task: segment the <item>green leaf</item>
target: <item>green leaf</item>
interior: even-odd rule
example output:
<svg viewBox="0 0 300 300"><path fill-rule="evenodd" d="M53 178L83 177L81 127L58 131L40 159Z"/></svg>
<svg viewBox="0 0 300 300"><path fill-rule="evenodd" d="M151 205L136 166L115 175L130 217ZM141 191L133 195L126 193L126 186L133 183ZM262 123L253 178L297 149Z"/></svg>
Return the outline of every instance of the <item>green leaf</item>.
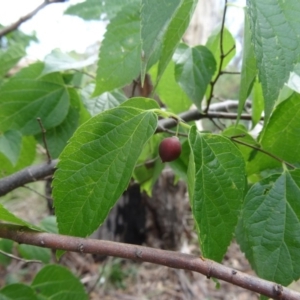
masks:
<svg viewBox="0 0 300 300"><path fill-rule="evenodd" d="M79 279L74 276L69 270L64 267L57 265L48 265L43 268L36 276L33 281L31 287L42 297L53 300L61 300L59 299L68 300L87 300L88 296L86 293L84 288Z"/></svg>
<svg viewBox="0 0 300 300"><path fill-rule="evenodd" d="M164 35L158 66L157 81L155 85L157 84L171 59L174 52L189 24L193 13L195 8L198 1L196 0L176 0L177 6L176 10L169 16L170 20L168 27ZM156 5L158 5L161 9L165 9L166 5L172 5L173 0L163 1L156 0ZM156 16L153 16L151 23L155 26L156 20ZM148 0L150 4L153 1Z"/></svg>
<svg viewBox="0 0 300 300"><path fill-rule="evenodd" d="M9 160L13 166L15 166L18 160L21 151L22 143L22 136L20 132L19 131L9 130L0 135L0 152L4 154Z"/></svg>
<svg viewBox="0 0 300 300"><path fill-rule="evenodd" d="M178 158L174 161L168 163L171 167L175 174L188 183L188 177L187 179L189 161L190 151L190 146L188 140L182 142L182 151L179 158Z"/></svg>
<svg viewBox="0 0 300 300"><path fill-rule="evenodd" d="M138 109L145 110L159 109L160 107L157 102L157 101L154 100L149 98L137 97L133 97L119 105L125 107L130 107Z"/></svg>
<svg viewBox="0 0 300 300"><path fill-rule="evenodd" d="M35 139L31 136L23 136L22 138L22 142L20 154L17 162L15 166L14 167L10 161L9 161L7 157L0 153L0 178L3 177L7 176L14 173L19 170L23 169L24 167L28 166L33 162L36 155L36 143Z"/></svg>
<svg viewBox="0 0 300 300"><path fill-rule="evenodd" d="M283 101L288 100L286 99L290 98L294 91L294 88L291 87L291 89L288 85L288 83L285 85L284 85L278 97L278 104L282 102ZM296 90L298 94L300 91L300 90L299 88L299 92Z"/></svg>
<svg viewBox="0 0 300 300"><path fill-rule="evenodd" d="M175 63L171 60L165 70L155 90L158 95L160 99L167 107L171 111L175 113L179 113L188 110L192 104L191 100L187 97L186 93L182 90L176 81L174 76L175 70ZM151 76L152 82L156 82L157 69L158 65L157 64L148 71Z"/></svg>
<svg viewBox="0 0 300 300"><path fill-rule="evenodd" d="M199 242L203 256L217 261L221 261L230 243L238 220L238 216L242 205L243 196L245 185L245 166L243 158L237 147L225 137L210 134L200 133L194 125L189 132L189 139L191 150L190 164L188 174L189 183L191 182L192 188L189 188L192 211L197 225Z"/></svg>
<svg viewBox="0 0 300 300"><path fill-rule="evenodd" d="M254 49L253 45L251 41L251 35L249 21L249 17L245 10L244 36L243 49L243 57L241 75L241 79L239 95L238 118L237 122L238 122L246 101L251 92L252 88L257 72L256 63L256 59L254 53Z"/></svg>
<svg viewBox="0 0 300 300"><path fill-rule="evenodd" d="M260 144L262 149L269 152L290 163L298 163L300 160L300 146L299 142L300 136L300 95L295 93L287 100L281 103L277 106L271 117L260 138ZM257 152L252 160L247 165L247 172L249 175L267 169L276 168L281 166L281 163L263 153Z"/></svg>
<svg viewBox="0 0 300 300"><path fill-rule="evenodd" d="M227 127L224 131L223 129L222 135L223 135L230 138L230 137L237 136L244 136L236 139L239 140L250 145L257 146L258 146L257 143L251 135L250 135L245 127L241 125L236 125L238 126L233 126ZM250 155L253 149L251 147L243 145L236 143L239 149L243 156L245 161L248 161Z"/></svg>
<svg viewBox="0 0 300 300"><path fill-rule="evenodd" d="M152 194L153 187L157 180L164 166L160 160L158 156L158 152L159 144L164 136L156 134L151 137L148 141L143 148L141 153L137 161L133 174L134 179L140 184L141 190L144 190L148 195Z"/></svg>
<svg viewBox="0 0 300 300"><path fill-rule="evenodd" d="M78 16L86 20L97 20L101 19L104 20L111 19L116 16L118 12L123 10L125 6L134 2L138 7L140 0L111 0L107 1L99 0L86 0L86 1L74 5L69 7L65 12L65 14L74 15Z"/></svg>
<svg viewBox="0 0 300 300"><path fill-rule="evenodd" d="M281 174L273 175L253 185L246 195L242 212L237 232L237 239L256 273L262 278L273 281L283 285L288 285L294 280L298 280L300 276L300 265L297 263L300 259L300 253L298 250L300 246L300 207L299 203L300 193L300 169L291 172L285 171Z"/></svg>
<svg viewBox="0 0 300 300"><path fill-rule="evenodd" d="M204 46L198 46L191 48L185 44L180 44L177 49L173 57L175 64L175 78L179 85L185 92L197 107L201 111L201 103L206 90L216 70L216 62L211 52Z"/></svg>
<svg viewBox="0 0 300 300"><path fill-rule="evenodd" d="M148 69L158 60L159 56L161 50L164 37L167 31L172 18L181 2L180 0L170 1L148 0L142 0L141 11L141 35L143 56L142 59L141 74L142 82L144 81L145 75Z"/></svg>
<svg viewBox="0 0 300 300"><path fill-rule="evenodd" d="M59 71L71 70L72 69L81 69L88 66L93 64L97 61L97 57L95 56L90 56L88 59L79 61L67 54L60 51L62 50L59 49L54 49L50 54L45 57L45 62L44 60L45 65L44 69L42 73L43 75Z"/></svg>
<svg viewBox="0 0 300 300"><path fill-rule="evenodd" d="M29 300L38 300L37 296L32 288L24 284L18 283L14 283L16 284L11 284L4 287L0 290L0 299L3 300Z"/></svg>
<svg viewBox="0 0 300 300"><path fill-rule="evenodd" d="M252 40L254 44L254 51L256 56L257 64L259 71L259 78L261 82L265 101L265 118L268 120L277 100L280 91L284 84L287 80L296 63L300 61L300 54L298 50L300 46L300 22L297 14L300 10L300 2L296 0L285 1L271 0L267 2L258 0L248 1L248 10L252 35Z"/></svg>
<svg viewBox="0 0 300 300"><path fill-rule="evenodd" d="M86 236L92 233L105 219L110 210L128 185L136 162L145 144L155 131L157 124L157 116L152 112L124 106L120 106L102 113L92 118L78 128L61 155L58 169L55 173L53 184L53 193L59 231L60 233L81 236Z"/></svg>
<svg viewBox="0 0 300 300"><path fill-rule="evenodd" d="M51 258L51 250L47 248L43 248L35 246L23 244L19 244L21 245L18 245L18 250L21 256L26 259L31 260L39 260L46 264L50 262Z"/></svg>
<svg viewBox="0 0 300 300"><path fill-rule="evenodd" d="M286 84L283 88L283 89L286 87L290 88L293 91L297 91L295 92L300 93L300 63L297 63L294 67L293 72L290 72L289 78Z"/></svg>
<svg viewBox="0 0 300 300"><path fill-rule="evenodd" d="M89 84L91 85L86 86L81 92L83 96L84 103L89 113L93 116L94 116L108 109L110 109L116 107L122 103L127 100L127 98L123 92L122 90L117 90L117 89L109 92L105 92L102 94L98 96L91 98L90 99L93 89L94 91L94 84Z"/></svg>
<svg viewBox="0 0 300 300"><path fill-rule="evenodd" d="M103 15L104 11L104 8L103 10L104 5L104 1L98 0L87 0L81 3L78 3L67 8L67 9L64 14L78 16L83 19L88 21L89 20L99 20L102 13Z"/></svg>
<svg viewBox="0 0 300 300"><path fill-rule="evenodd" d="M1 204L0 205L0 220L5 222L6 223L10 223L25 226L32 229L40 231L42 230L36 226L25 221L17 217L9 211Z"/></svg>
<svg viewBox="0 0 300 300"><path fill-rule="evenodd" d="M47 216L41 221L40 226L43 229L48 232L53 233L58 233L58 230L56 220L56 216Z"/></svg>
<svg viewBox="0 0 300 300"><path fill-rule="evenodd" d="M260 83L256 80L255 79L253 87L252 100L252 127L256 127L255 126L260 120L261 119L264 108L264 101L262 88Z"/></svg>
<svg viewBox="0 0 300 300"><path fill-rule="evenodd" d="M140 38L140 17L139 6L133 5L125 8L114 17L107 27L107 31L101 46L99 57L96 82L96 87L94 92L94 96L125 86L138 77L140 70L141 43Z"/></svg>
<svg viewBox="0 0 300 300"><path fill-rule="evenodd" d="M0 241L0 249L5 252L8 253L12 253L13 249L13 246L14 242L12 240L4 239L1 238ZM9 257L3 254L0 254L0 265L7 267L10 263L12 259L12 258ZM1 295L1 291L0 293Z"/></svg>
<svg viewBox="0 0 300 300"><path fill-rule="evenodd" d="M24 47L21 46L17 44L10 47L6 50L1 50L0 48L0 77L4 76L23 56L25 56L26 53L25 52Z"/></svg>
<svg viewBox="0 0 300 300"><path fill-rule="evenodd" d="M1 87L0 94L0 130L5 131L9 129L13 129L21 131L25 135L30 135L38 133L41 129L37 121L37 117L41 118L44 128L48 129L56 126L63 121L67 114L69 106L69 95L64 85L59 83L59 81L63 82L61 76L57 74L51 74L39 79L35 79L40 73L40 69L41 65L33 65L23 69L20 73L13 77L5 84Z"/></svg>
<svg viewBox="0 0 300 300"><path fill-rule="evenodd" d="M179 23L183 20L179 20L177 15L186 1L176 0L161 1L159 0L142 0L141 17L141 29L142 49L143 53L141 73L142 83L148 69L155 63L157 62L163 43L166 43L165 38L167 34L171 35L171 22L175 23L178 25L177 29L173 23L174 29L178 31ZM177 44L179 41L184 31L177 36L177 42L174 38L173 44ZM173 53L175 49L168 49Z"/></svg>

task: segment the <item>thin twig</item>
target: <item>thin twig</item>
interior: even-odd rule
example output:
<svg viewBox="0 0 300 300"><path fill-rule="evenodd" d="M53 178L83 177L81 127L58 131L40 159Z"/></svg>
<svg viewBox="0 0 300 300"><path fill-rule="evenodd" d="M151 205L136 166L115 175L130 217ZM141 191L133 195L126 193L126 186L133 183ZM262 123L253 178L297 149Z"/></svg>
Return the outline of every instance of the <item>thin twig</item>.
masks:
<svg viewBox="0 0 300 300"><path fill-rule="evenodd" d="M97 277L97 278L92 286L87 290L88 294L91 294L96 287L98 283L104 275L105 269L107 265L107 261L106 261L102 263L102 268Z"/></svg>
<svg viewBox="0 0 300 300"><path fill-rule="evenodd" d="M33 192L47 200L53 200L51 198L44 195L40 193L34 189L28 186L24 185L23 184L23 188L25 188Z"/></svg>
<svg viewBox="0 0 300 300"><path fill-rule="evenodd" d="M295 169L297 168L293 165L289 163L277 156L263 149L258 146L252 145L241 141L236 139L239 138L246 136L244 135L238 135L236 136L231 136L230 139L237 143L248 147L263 153L267 155L280 162L281 163L283 163L293 169Z"/></svg>
<svg viewBox="0 0 300 300"><path fill-rule="evenodd" d="M235 45L226 53L224 53L223 37L225 25L225 21L227 9L227 0L225 0L225 4L222 19L222 21L220 33L220 61L218 70L216 78L212 81L210 83L210 92L207 101L207 106L204 112L207 113L209 109L211 101L214 96L214 88L216 83L221 75L223 74L222 71L224 59L235 49Z"/></svg>
<svg viewBox="0 0 300 300"><path fill-rule="evenodd" d="M42 9L48 5L51 4L55 3L64 2L64 0L46 0L36 8L33 11L22 17L17 21L10 25L0 30L0 38L17 29L23 23L30 19L35 15Z"/></svg>
<svg viewBox="0 0 300 300"><path fill-rule="evenodd" d="M41 120L42 119L38 117L37 120L40 126L43 140L44 146L46 151L47 159L48 164L50 164L51 160L51 156L49 152L47 143L46 138L46 130L43 125Z"/></svg>
<svg viewBox="0 0 300 300"><path fill-rule="evenodd" d="M165 132L173 135L187 137L188 135L188 134L175 131L165 128L161 126L160 127L160 132Z"/></svg>
<svg viewBox="0 0 300 300"><path fill-rule="evenodd" d="M135 91L137 87L140 82L140 76L137 80L133 80L132 85L132 89L130 98L134 97L135 93Z"/></svg>
<svg viewBox="0 0 300 300"><path fill-rule="evenodd" d="M213 123L215 127L216 127L221 131L224 129L220 127L213 118L208 119ZM222 123L220 122L222 125L223 126L225 127Z"/></svg>
<svg viewBox="0 0 300 300"><path fill-rule="evenodd" d="M220 48L221 58L225 56L224 54L223 41L223 33L225 25L225 21L227 9L227 0L225 0L224 11L223 10L222 22L221 29L220 44Z"/></svg>
<svg viewBox="0 0 300 300"><path fill-rule="evenodd" d="M145 167L148 168L154 167L154 165L158 158L158 156L152 159L147 160L144 162L136 165L135 168Z"/></svg>
<svg viewBox="0 0 300 300"><path fill-rule="evenodd" d="M73 69L69 69L75 71L79 73L81 73L93 79L96 79L96 76L87 72L83 70L75 69L77 68L71 68Z"/></svg>
<svg viewBox="0 0 300 300"><path fill-rule="evenodd" d="M300 293L277 284L242 272L222 265L211 260L192 255L171 251L164 250L141 246L94 239L81 238L63 235L41 232L37 232L22 226L7 224L0 224L0 237L12 240L16 242L21 243L58 250L70 251L82 253L88 253L123 258L143 262L148 262L177 269L184 269L200 273L204 275L223 280L246 289L266 296L271 298L285 300L300 300ZM282 292L278 295L278 288Z"/></svg>
<svg viewBox="0 0 300 300"><path fill-rule="evenodd" d="M26 263L26 264L31 263L38 263L43 264L43 262L39 260L28 260L18 257L14 255L1 250L0 249L0 253L3 255L16 260Z"/></svg>
<svg viewBox="0 0 300 300"><path fill-rule="evenodd" d="M240 73L242 72L234 71L222 71L219 73L223 74L238 75L242 74Z"/></svg>
<svg viewBox="0 0 300 300"><path fill-rule="evenodd" d="M223 55L224 56L223 59L224 61L224 58L228 56L235 48L237 46L234 45L227 51L228 52ZM221 70L220 73L222 73ZM222 62L223 64L223 61Z"/></svg>

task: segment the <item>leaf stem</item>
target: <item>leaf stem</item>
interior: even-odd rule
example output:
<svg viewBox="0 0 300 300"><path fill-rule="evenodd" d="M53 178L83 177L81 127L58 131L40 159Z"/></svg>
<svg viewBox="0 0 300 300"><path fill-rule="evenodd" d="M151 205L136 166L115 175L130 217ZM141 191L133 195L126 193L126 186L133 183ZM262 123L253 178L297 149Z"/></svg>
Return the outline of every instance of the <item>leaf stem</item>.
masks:
<svg viewBox="0 0 300 300"><path fill-rule="evenodd" d="M248 147L256 150L267 155L293 169L295 169L297 168L293 165L289 163L277 156L263 149L258 146L252 145L242 141L236 139L238 138L245 137L245 134L240 134L242 135L231 136L230 139L237 143Z"/></svg>
<svg viewBox="0 0 300 300"><path fill-rule="evenodd" d="M173 135L187 137L188 135L189 134L179 132L178 130L175 131L171 130L159 125L159 132L164 132L169 133Z"/></svg>
<svg viewBox="0 0 300 300"><path fill-rule="evenodd" d="M1 254L12 259L14 259L22 262L26 264L32 263L36 263L43 264L43 262L39 260L29 260L18 257L12 254L6 252L2 250L0 250L0 254Z"/></svg>
<svg viewBox="0 0 300 300"><path fill-rule="evenodd" d="M152 111L158 115L164 118L169 118L174 119L177 123L186 128L189 129L191 128L191 126L187 124L184 120L177 115L173 113L165 111L158 109L153 109Z"/></svg>

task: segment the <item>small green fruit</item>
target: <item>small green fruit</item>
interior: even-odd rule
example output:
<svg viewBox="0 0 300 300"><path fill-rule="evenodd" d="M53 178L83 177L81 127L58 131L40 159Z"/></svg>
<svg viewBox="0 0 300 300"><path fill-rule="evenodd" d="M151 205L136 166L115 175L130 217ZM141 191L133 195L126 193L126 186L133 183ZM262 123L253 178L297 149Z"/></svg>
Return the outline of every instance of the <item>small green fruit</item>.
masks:
<svg viewBox="0 0 300 300"><path fill-rule="evenodd" d="M169 162L173 161L179 157L182 149L181 144L178 137L174 136L172 137L165 138L164 141L163 139L159 146L159 154L161 159L163 163L165 162Z"/></svg>

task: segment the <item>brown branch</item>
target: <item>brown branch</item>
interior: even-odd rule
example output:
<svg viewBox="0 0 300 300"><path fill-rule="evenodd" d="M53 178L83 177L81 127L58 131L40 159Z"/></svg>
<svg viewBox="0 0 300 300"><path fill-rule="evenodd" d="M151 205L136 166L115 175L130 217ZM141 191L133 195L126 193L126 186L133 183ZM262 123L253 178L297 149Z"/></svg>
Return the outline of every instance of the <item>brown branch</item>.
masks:
<svg viewBox="0 0 300 300"><path fill-rule="evenodd" d="M39 260L29 260L18 257L14 255L1 250L0 249L0 254L1 254L12 259L14 259L22 262L26 264L32 263L36 263L43 264L43 262Z"/></svg>
<svg viewBox="0 0 300 300"><path fill-rule="evenodd" d="M296 300L300 299L300 294L275 283L271 282L243 273L239 271L222 265L213 261L195 256L176 252L163 250L140 246L100 240L88 239L61 235L41 232L37 232L21 226L6 224L0 224L0 237L12 240L16 242L58 250L70 251L82 253L101 254L99 255L118 257L143 262L148 262L173 268L194 271L202 274L208 277L213 277L233 284L274 299L288 300Z"/></svg>
<svg viewBox="0 0 300 300"><path fill-rule="evenodd" d="M0 197L19 187L23 186L28 183L43 179L44 178L53 174L55 170L58 160L51 160L51 162L44 163L37 165L28 167L22 170L0 180ZM222 119L236 119L238 115L234 113L214 112L210 112L206 114L202 113L195 109L179 114L179 118L187 122L207 118L211 119L215 118ZM170 128L177 126L177 121L172 118L167 119L163 119L159 120L158 126L156 132L157 133L163 132ZM251 115L247 114L242 114L240 119L247 120L251 120Z"/></svg>
<svg viewBox="0 0 300 300"><path fill-rule="evenodd" d="M210 82L210 90L209 95L207 99L207 106L204 111L206 114L209 110L212 99L214 96L214 91L215 85L222 74L225 74L222 71L224 60L235 48L235 44L227 53L224 53L224 50L223 37L225 25L225 21L227 10L227 0L225 0L224 10L223 13L221 26L220 33L220 44L219 42L220 50L220 61L217 74L215 78L215 79Z"/></svg>
<svg viewBox="0 0 300 300"><path fill-rule="evenodd" d="M223 13L221 27L220 43L220 47L221 59L225 57L226 55L224 54L223 41L223 33L225 26L225 21L227 9L227 0L225 0L224 10ZM219 64L222 65L222 63Z"/></svg>
<svg viewBox="0 0 300 300"><path fill-rule="evenodd" d="M26 184L32 182L42 179L54 173L58 160L56 159L57 160L53 160L49 163L44 163L37 165L28 167L22 170L4 178L0 180L0 196L2 196L13 190Z"/></svg>
<svg viewBox="0 0 300 300"><path fill-rule="evenodd" d="M236 113L232 113L218 112L219 111L214 112L202 113L195 109L194 110L190 110L183 113L179 114L179 117L186 122L187 122L204 119L215 119L213 118L222 119L230 119L234 120L238 118ZM159 126L157 132L161 132L164 130L160 130L160 126L162 128L170 128L174 127L178 124L177 123L174 119L170 118L168 119L163 119L159 121ZM240 119L244 120L248 120L251 121L252 119L251 115L247 114L242 114L240 118Z"/></svg>
<svg viewBox="0 0 300 300"><path fill-rule="evenodd" d="M64 2L64 0L45 0L45 1L31 12L26 15L25 15L19 19L19 20L8 26L0 30L0 38L11 32L15 30L23 23L30 19L35 15L42 9L48 5L49 4L55 3Z"/></svg>

